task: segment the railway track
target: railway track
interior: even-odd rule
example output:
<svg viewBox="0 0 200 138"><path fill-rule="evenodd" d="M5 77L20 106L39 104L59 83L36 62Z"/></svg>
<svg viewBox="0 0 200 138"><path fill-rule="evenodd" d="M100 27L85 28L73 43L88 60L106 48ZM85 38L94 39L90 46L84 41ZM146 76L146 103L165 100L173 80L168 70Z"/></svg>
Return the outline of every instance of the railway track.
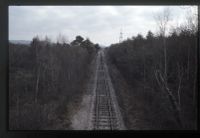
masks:
<svg viewBox="0 0 200 138"><path fill-rule="evenodd" d="M92 129L95 130L116 130L125 129L121 115L118 105L115 95L113 87L111 82L106 63L105 64L104 52L102 51L101 50L98 54L97 60L96 77L94 91L94 96L92 112Z"/></svg>

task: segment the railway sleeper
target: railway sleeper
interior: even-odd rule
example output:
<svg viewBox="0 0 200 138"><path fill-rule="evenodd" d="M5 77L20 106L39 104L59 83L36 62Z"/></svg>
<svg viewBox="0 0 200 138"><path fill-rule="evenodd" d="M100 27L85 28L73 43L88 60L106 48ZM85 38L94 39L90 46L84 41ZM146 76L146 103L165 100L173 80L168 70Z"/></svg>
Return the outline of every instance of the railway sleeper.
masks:
<svg viewBox="0 0 200 138"><path fill-rule="evenodd" d="M101 128L107 127L108 129L112 128L116 128L116 126L113 126L109 124L110 125L105 124L107 125L101 124L100 124L96 127Z"/></svg>
<svg viewBox="0 0 200 138"><path fill-rule="evenodd" d="M109 120L97 120L96 123L97 123L101 124L99 123L103 124L107 123L108 124L118 125L118 122L117 121L113 121L108 119Z"/></svg>

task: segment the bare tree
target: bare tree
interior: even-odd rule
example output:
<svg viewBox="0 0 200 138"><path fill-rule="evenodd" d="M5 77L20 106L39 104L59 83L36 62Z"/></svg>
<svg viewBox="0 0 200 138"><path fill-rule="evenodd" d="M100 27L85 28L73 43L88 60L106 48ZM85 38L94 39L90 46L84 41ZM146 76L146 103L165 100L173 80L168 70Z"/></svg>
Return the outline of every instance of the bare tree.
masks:
<svg viewBox="0 0 200 138"><path fill-rule="evenodd" d="M36 76L37 74L36 79L35 92L35 104L37 104L38 100L38 91L40 79L41 74L40 76L41 72L40 74L41 70L41 67L39 66L38 70Z"/></svg>
<svg viewBox="0 0 200 138"><path fill-rule="evenodd" d="M179 63L177 63L178 71L178 78L179 80L177 93L178 95L178 102L180 110L181 108L181 92L180 89L181 91L181 86L184 72L183 66L182 68Z"/></svg>
<svg viewBox="0 0 200 138"><path fill-rule="evenodd" d="M159 32L161 37L162 37L163 42L164 60L164 72L163 74L160 70L156 70L155 72L155 76L159 86L164 93L167 94L167 95L172 106L173 107L174 115L176 119L176 120L180 126L180 127L184 127L183 126L181 118L181 87L183 76L183 67L182 69L178 62L177 64L178 68L178 76L179 80L177 93L178 97L176 100L175 96L170 89L167 82L168 78L167 71L167 55L166 38L166 33L168 28L168 24L170 19L170 11L169 6L162 11L162 12L157 14L155 17L155 19L159 28Z"/></svg>
<svg viewBox="0 0 200 138"><path fill-rule="evenodd" d="M146 66L146 62L145 49L145 44L143 47L143 84L144 82L143 89L145 93L146 83L146 74L145 70Z"/></svg>
<svg viewBox="0 0 200 138"><path fill-rule="evenodd" d="M159 31L160 35L163 39L163 43L164 57L164 74L166 78L167 76L167 56L166 49L167 51L166 46L166 37L165 39L167 30L169 19L170 21L170 10L168 6L167 8L165 8L162 12L157 14L154 16L157 24L159 28Z"/></svg>
<svg viewBox="0 0 200 138"><path fill-rule="evenodd" d="M196 5L195 8L193 5L191 8L191 6L187 8L186 23L187 26L186 27L188 31L192 34L195 34L193 33L197 32L198 26L198 22L197 24L198 17ZM188 45L188 55L187 60L188 58L187 69L187 78L189 81L190 73L189 75L190 69L190 50L191 52L190 47L192 46Z"/></svg>
<svg viewBox="0 0 200 138"><path fill-rule="evenodd" d="M198 82L197 84L198 81L197 80L198 66L197 67L198 63L198 59L197 61L198 57L198 53L197 55L196 53L195 58L196 56L195 61L195 73L194 77L195 75L193 90L193 105L196 107L197 107L197 96L198 98L197 94L197 90L198 84L197 86ZM197 112L198 112L197 108L195 108L195 122L197 122L197 114L198 116ZM198 51L199 51L198 46L196 43L195 50ZM198 6L198 14L200 14L200 6ZM199 25L197 25L197 30L199 33ZM200 37L198 36L197 38L199 42L200 38ZM197 123L195 123L195 128L197 128ZM200 19L200 18L197 18L198 23Z"/></svg>
<svg viewBox="0 0 200 138"><path fill-rule="evenodd" d="M57 37L57 43L64 44L68 43L69 41L67 37L68 36L66 36L63 34L59 33L59 35Z"/></svg>
<svg viewBox="0 0 200 138"><path fill-rule="evenodd" d="M194 34L199 30L198 25L198 13L200 9L200 7L198 6L189 6L185 7L180 7L187 10L186 20L185 27L191 34ZM197 85L196 87L197 78L196 75L197 77L197 65L198 63L197 58L198 58L196 55L195 62L195 76L194 74L195 78L194 80L193 101L194 106L196 102L196 89ZM189 81L190 77L190 55L191 47L192 46L188 45L187 64L187 78ZM198 47L196 43L195 49L197 50L195 51L198 51L197 47ZM199 39L199 37L196 37L196 39ZM197 40L195 41L197 42Z"/></svg>
<svg viewBox="0 0 200 138"><path fill-rule="evenodd" d="M188 26L186 26L188 30L192 33L195 33L197 31L198 25L198 17L197 10L197 6L190 6L186 8L187 10L186 21L186 25Z"/></svg>
<svg viewBox="0 0 200 138"><path fill-rule="evenodd" d="M195 34L198 30L199 32L198 23L198 18L199 20L198 16L200 8L200 6L196 7L198 6L189 6L187 10L188 12L186 13L188 13L186 17L186 20L187 28L190 32L191 34ZM196 103L196 88L197 76L196 78L197 74L197 66L198 62L197 58L198 58L196 55L195 62L195 73L194 86L193 90L194 88L193 95L193 102L195 106ZM190 47L192 46L188 45L188 60L187 67L188 65L187 70L188 78L189 80L190 74L189 75L190 70L190 55L189 51L190 53ZM197 42L195 47L196 49L196 51L198 51L197 46L198 48ZM199 40L199 35L197 38L196 36L196 43L198 38Z"/></svg>
<svg viewBox="0 0 200 138"><path fill-rule="evenodd" d="M177 101L174 95L170 89L169 88L168 84L167 84L165 79L164 78L164 77L160 71L161 70L155 70L154 75L155 73L155 77L160 88L163 93L167 94L169 100L172 106L174 115L178 124L181 126L179 127L183 127L183 124L181 119L181 115L180 100L180 88L178 88L178 92L179 96L178 95L178 99ZM182 73L179 81L180 82L179 85L180 86L182 78Z"/></svg>
<svg viewBox="0 0 200 138"><path fill-rule="evenodd" d="M34 60L34 67L35 83L35 95L34 100L36 104L38 100L37 97L38 93L38 89L40 77L40 69L39 54L39 41L40 41L38 36L37 36L35 37L34 37L31 44L32 52Z"/></svg>
<svg viewBox="0 0 200 138"><path fill-rule="evenodd" d="M51 43L51 39L46 35L44 41L46 45L49 45Z"/></svg>

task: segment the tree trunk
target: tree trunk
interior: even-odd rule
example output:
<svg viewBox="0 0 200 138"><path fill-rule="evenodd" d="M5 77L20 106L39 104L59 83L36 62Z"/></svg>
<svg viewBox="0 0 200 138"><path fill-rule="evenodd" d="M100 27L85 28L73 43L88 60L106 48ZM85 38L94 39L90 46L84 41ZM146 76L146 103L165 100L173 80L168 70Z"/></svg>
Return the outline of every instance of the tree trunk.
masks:
<svg viewBox="0 0 200 138"><path fill-rule="evenodd" d="M166 48L167 50L166 45L166 40L165 36L163 36L163 40L164 50L164 74L166 78L167 81L167 54L166 51L167 53Z"/></svg>
<svg viewBox="0 0 200 138"><path fill-rule="evenodd" d="M167 94L168 97L173 109L173 113L177 122L181 128L183 127L182 120L181 122L181 117L180 108L174 96L171 91L168 87L166 81L163 77L163 76L159 70L156 70L155 73L156 79L159 85L159 86L163 92Z"/></svg>
<svg viewBox="0 0 200 138"><path fill-rule="evenodd" d="M190 66L190 45L188 45L188 56L187 61L188 59L187 68L187 80L189 80L189 76Z"/></svg>
<svg viewBox="0 0 200 138"><path fill-rule="evenodd" d="M193 105L196 106L197 102L196 104L197 100L196 101L197 97L196 99L197 93L196 95L197 92L197 84L199 83L197 79L197 75L199 74L198 71L199 71L198 64L198 60L197 59L199 58L197 53L195 56L195 66L194 79L193 94ZM197 42L198 42L198 39L200 42L200 36L199 38L200 33L199 35L200 28L198 25L198 33L196 37L197 41L196 41L195 50L195 51L199 52L199 47ZM198 6L198 15L200 14L200 6ZM200 19L198 16L198 18L198 23Z"/></svg>
<svg viewBox="0 0 200 138"><path fill-rule="evenodd" d="M143 54L143 63L144 61L143 65L144 63L143 68L143 76L144 77L143 80L144 78L143 82L144 80L143 84L144 82L143 88L145 93L145 88L146 84L145 83L146 83L146 79L145 68L146 67L145 64L145 51ZM144 49L143 50L144 52Z"/></svg>
<svg viewBox="0 0 200 138"><path fill-rule="evenodd" d="M195 96L197 96L197 91L198 91L197 87L199 82L198 83L197 76L199 74L198 70L199 72L198 64L198 60L197 60L199 57L197 53L195 56L195 68L194 79L193 94L193 104L195 111L195 122L194 126L197 130L197 119L198 115L197 104L197 98L199 98ZM198 24L198 33L196 37L198 41L199 40L200 41L199 33L200 29ZM197 41L196 40L195 51L199 52L199 49ZM200 14L200 6L198 6L198 15ZM198 21L198 23L200 19L198 16Z"/></svg>
<svg viewBox="0 0 200 138"><path fill-rule="evenodd" d="M39 66L37 73L36 83L35 90L35 102L37 105L38 99L38 91L40 78L40 68Z"/></svg>
<svg viewBox="0 0 200 138"><path fill-rule="evenodd" d="M19 92L17 95L16 106L17 104L17 116L19 119L19 112L20 114L19 108L20 104L19 106Z"/></svg>
<svg viewBox="0 0 200 138"><path fill-rule="evenodd" d="M179 107L181 110L181 103L180 92L181 86L183 75L183 73L179 64L178 65L178 76L179 80L177 94L178 92L178 99Z"/></svg>

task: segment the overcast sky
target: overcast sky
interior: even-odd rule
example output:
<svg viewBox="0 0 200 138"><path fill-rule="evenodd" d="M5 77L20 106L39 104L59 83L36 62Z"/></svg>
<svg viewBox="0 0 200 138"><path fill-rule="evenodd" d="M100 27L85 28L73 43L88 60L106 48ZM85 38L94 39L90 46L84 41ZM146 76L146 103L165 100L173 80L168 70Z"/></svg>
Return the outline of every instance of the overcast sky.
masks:
<svg viewBox="0 0 200 138"><path fill-rule="evenodd" d="M42 38L47 34L54 42L59 34L65 35L70 42L78 35L85 37L83 38L89 37L92 42L107 46L113 43L117 43L119 39L120 30L122 29L123 35L123 39L131 38L133 36L139 33L145 36L149 29L150 30L155 33L157 30L157 26L154 17L155 14L160 12L167 6L9 6L9 40L32 40L33 37L37 35ZM170 6L170 9L172 17L170 21L170 26L176 26L184 22L186 14L189 11L181 6Z"/></svg>

